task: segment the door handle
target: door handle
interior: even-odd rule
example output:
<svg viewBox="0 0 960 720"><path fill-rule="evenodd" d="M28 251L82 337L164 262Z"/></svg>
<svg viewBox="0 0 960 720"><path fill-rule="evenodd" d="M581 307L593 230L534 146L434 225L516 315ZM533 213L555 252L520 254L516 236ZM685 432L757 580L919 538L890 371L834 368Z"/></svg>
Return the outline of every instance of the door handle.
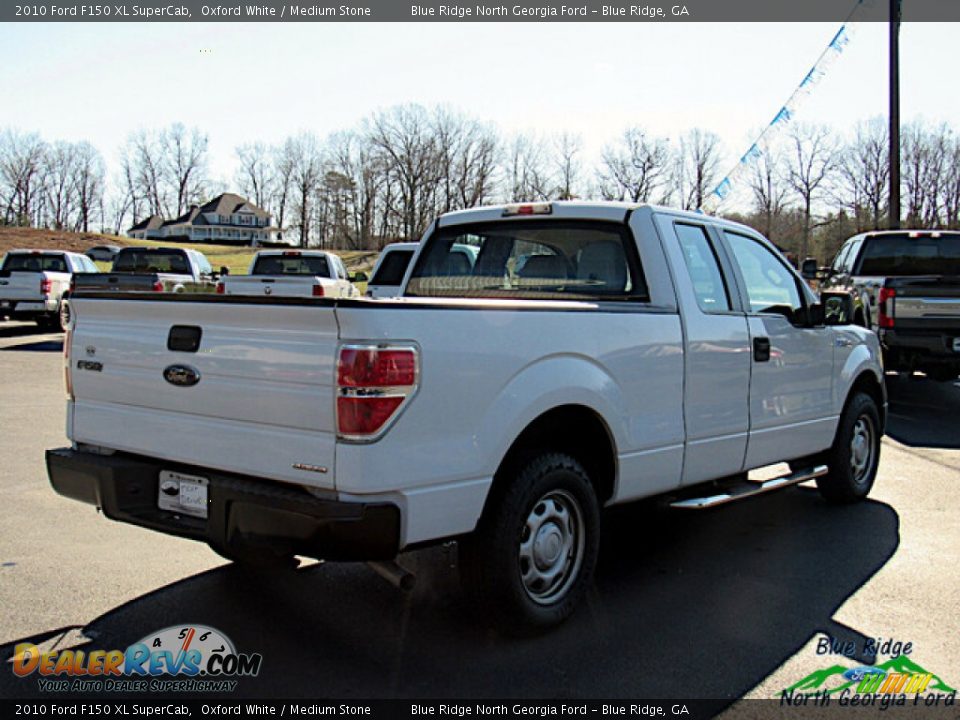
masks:
<svg viewBox="0 0 960 720"><path fill-rule="evenodd" d="M768 362L770 359L771 344L769 338L765 337L756 337L753 341L753 357L756 362Z"/></svg>

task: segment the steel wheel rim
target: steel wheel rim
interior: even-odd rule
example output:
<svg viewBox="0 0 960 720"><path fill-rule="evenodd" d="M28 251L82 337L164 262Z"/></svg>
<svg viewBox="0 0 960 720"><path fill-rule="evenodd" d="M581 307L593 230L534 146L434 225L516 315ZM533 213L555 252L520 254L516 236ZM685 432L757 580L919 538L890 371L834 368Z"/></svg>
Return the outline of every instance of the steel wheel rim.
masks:
<svg viewBox="0 0 960 720"><path fill-rule="evenodd" d="M854 426L850 447L850 464L854 482L860 485L864 483L872 467L875 452L874 447L874 430L872 421L867 415L861 415L857 420Z"/></svg>
<svg viewBox="0 0 960 720"><path fill-rule="evenodd" d="M585 534L583 514L579 501L570 493L564 490L554 490L547 493L534 503L521 530L519 550L519 567L521 583L529 598L537 604L545 605L555 603L567 593L577 578L583 561L585 546Z"/></svg>

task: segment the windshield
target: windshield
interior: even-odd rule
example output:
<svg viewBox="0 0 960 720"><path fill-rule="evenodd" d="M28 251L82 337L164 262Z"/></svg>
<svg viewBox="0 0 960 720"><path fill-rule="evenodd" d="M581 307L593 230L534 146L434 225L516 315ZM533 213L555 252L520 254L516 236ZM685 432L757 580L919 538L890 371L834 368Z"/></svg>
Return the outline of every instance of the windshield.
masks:
<svg viewBox="0 0 960 720"><path fill-rule="evenodd" d="M0 271L4 272L23 271L39 272L43 271L60 272L68 272L65 260L62 255L42 254L34 254L12 254L7 256Z"/></svg>
<svg viewBox="0 0 960 720"><path fill-rule="evenodd" d="M911 237L905 233L870 237L865 244L859 269L853 274L874 276L960 275L960 235L951 235Z"/></svg>
<svg viewBox="0 0 960 720"><path fill-rule="evenodd" d="M331 277L326 257L322 256L282 255L270 255L268 256L259 256L255 262L251 275L295 275Z"/></svg>
<svg viewBox="0 0 960 720"><path fill-rule="evenodd" d="M190 274L190 268L186 253L182 250L172 249L123 249L117 255L112 268L114 272L158 273Z"/></svg>
<svg viewBox="0 0 960 720"><path fill-rule="evenodd" d="M369 282L370 285L387 286L398 286L401 284L408 265L413 255L414 250L397 250L395 251L387 252L372 278Z"/></svg>
<svg viewBox="0 0 960 720"><path fill-rule="evenodd" d="M629 235L625 226L614 223L564 220L519 220L442 228L429 238L412 274L405 293L409 296L576 300L647 300L646 286L636 261L631 259Z"/></svg>

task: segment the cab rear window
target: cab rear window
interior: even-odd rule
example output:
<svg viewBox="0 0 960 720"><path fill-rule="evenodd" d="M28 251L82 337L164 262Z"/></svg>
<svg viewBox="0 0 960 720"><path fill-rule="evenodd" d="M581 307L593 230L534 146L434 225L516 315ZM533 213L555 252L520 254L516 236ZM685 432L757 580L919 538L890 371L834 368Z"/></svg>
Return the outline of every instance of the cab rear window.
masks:
<svg viewBox="0 0 960 720"><path fill-rule="evenodd" d="M402 282L403 278L413 254L413 250L399 250L388 252L385 256L373 277L369 282L370 285L385 286L399 286Z"/></svg>
<svg viewBox="0 0 960 720"><path fill-rule="evenodd" d="M258 275L293 275L330 277L327 259L322 256L311 256L293 255L289 256L275 255L257 257L251 274Z"/></svg>
<svg viewBox="0 0 960 720"><path fill-rule="evenodd" d="M69 272L66 262L62 255L44 254L13 254L6 257L0 272L12 272L16 271L39 272L47 271L54 272Z"/></svg>
<svg viewBox="0 0 960 720"><path fill-rule="evenodd" d="M879 276L960 275L960 235L950 235L942 234L937 237L926 235L912 236L908 233L877 236L868 238L862 251L856 275Z"/></svg>
<svg viewBox="0 0 960 720"><path fill-rule="evenodd" d="M518 220L441 228L432 235L420 255L405 292L407 296L485 298L583 300L649 300L647 288L628 229L624 225L606 222L559 220L525 220Z"/></svg>

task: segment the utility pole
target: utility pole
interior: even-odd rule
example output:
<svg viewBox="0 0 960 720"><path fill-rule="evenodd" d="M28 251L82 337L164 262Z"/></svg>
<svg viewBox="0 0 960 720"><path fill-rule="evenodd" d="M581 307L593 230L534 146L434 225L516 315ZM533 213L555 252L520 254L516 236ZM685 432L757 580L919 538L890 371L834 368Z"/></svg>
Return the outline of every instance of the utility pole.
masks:
<svg viewBox="0 0 960 720"><path fill-rule="evenodd" d="M902 0L890 0L889 9L889 175L890 186L889 229L900 229L901 208L900 185L900 126L899 69L899 36Z"/></svg>

